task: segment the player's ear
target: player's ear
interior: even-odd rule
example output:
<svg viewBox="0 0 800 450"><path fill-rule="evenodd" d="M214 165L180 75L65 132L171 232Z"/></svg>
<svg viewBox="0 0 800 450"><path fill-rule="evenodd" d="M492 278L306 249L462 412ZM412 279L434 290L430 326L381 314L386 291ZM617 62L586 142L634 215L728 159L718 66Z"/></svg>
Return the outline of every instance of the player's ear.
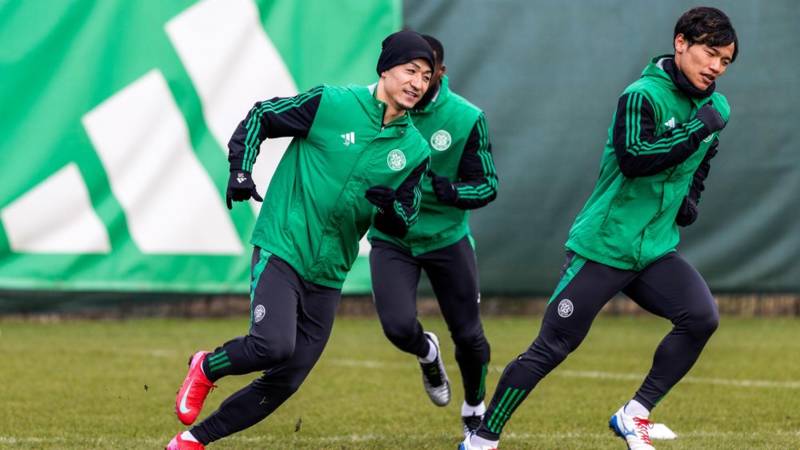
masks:
<svg viewBox="0 0 800 450"><path fill-rule="evenodd" d="M682 33L679 33L679 34L675 36L674 43L674 48L676 53L683 53L686 49L688 46L688 42L685 37Z"/></svg>

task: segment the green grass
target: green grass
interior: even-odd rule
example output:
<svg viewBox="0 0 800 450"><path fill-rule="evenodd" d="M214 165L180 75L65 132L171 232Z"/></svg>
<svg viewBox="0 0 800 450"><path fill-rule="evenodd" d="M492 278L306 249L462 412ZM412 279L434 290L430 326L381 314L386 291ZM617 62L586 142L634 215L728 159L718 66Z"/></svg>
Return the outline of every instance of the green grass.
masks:
<svg viewBox="0 0 800 450"><path fill-rule="evenodd" d="M75 321L42 323L0 320L0 448L31 449L160 449L181 427L173 412L175 393L184 376L188 356L198 348L211 348L244 331L247 318L216 320L147 319L124 321ZM395 350L383 337L376 319L339 318L325 354L297 394L262 423L210 446L214 449L455 449L460 439L459 411L461 400L460 382L444 324L436 319L422 319L426 327L439 333L454 386L454 401L445 408L434 407L423 393L415 360ZM654 412L654 419L666 423L681 436L676 441L656 443L658 449L707 449L800 448L800 322L796 319L725 319L689 376L672 391ZM607 417L633 394L648 369L653 350L670 326L664 320L648 317L615 317L600 316L584 344L536 388L507 425L500 448L505 449L619 449L625 446L606 429ZM484 325L492 346L493 361L486 390L491 394L504 365L528 346L539 326L539 317L487 318ZM207 413L255 376L223 378L205 406Z"/></svg>

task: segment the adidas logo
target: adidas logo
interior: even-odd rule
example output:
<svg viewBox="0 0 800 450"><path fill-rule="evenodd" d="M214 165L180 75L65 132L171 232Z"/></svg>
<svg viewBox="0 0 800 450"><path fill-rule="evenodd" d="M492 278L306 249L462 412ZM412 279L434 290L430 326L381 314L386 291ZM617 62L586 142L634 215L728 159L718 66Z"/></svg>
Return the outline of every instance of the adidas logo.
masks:
<svg viewBox="0 0 800 450"><path fill-rule="evenodd" d="M355 143L355 134L353 131L340 135L343 139L343 143L346 147L350 145Z"/></svg>
<svg viewBox="0 0 800 450"><path fill-rule="evenodd" d="M676 124L676 121L674 117L672 117L667 121L663 124L667 127L671 129L675 128Z"/></svg>

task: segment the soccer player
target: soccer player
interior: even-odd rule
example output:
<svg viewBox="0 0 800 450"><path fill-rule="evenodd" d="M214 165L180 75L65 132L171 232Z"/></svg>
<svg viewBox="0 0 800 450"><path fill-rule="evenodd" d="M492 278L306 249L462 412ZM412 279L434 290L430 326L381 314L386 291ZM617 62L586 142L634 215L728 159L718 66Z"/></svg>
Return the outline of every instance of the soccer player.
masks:
<svg viewBox="0 0 800 450"><path fill-rule="evenodd" d="M416 316L416 292L421 270L425 271L432 285L455 346L455 355L462 375L464 394L461 412L465 432L475 430L484 412L485 377L490 355L490 347L484 335L479 313L479 289L475 254L468 226L469 210L482 207L493 200L497 193L497 178L493 162L486 120L482 111L449 88L442 43L430 36L424 36L433 48L436 60L430 88L421 102L411 111L413 122L431 146L431 179L423 185L420 218L404 237L392 236L373 226L368 235L371 242L370 265L375 304L385 335L396 347L417 357L421 367L424 388L435 405L444 406L449 402L451 394L449 381L441 358L438 336L424 331Z"/></svg>
<svg viewBox="0 0 800 450"><path fill-rule="evenodd" d="M717 8L701 7L689 10L679 18L674 30L674 55L657 56L645 68L641 77L623 90L610 128L596 187L572 226L566 244L567 258L562 277L545 311L540 332L530 347L505 368L479 430L460 445L462 450L496 448L504 425L538 382L575 350L586 335L597 313L617 292L623 292L644 309L673 322L673 328L656 349L650 372L632 399L612 415L608 426L634 450L653 450L650 434L650 412L691 368L718 324L718 311L712 295L700 274L675 250L679 240L678 226L693 222L703 181L708 172L708 161L716 152L717 136L728 120L730 109L725 97L716 91L716 81L736 58L738 50L737 35L728 17Z"/></svg>
<svg viewBox="0 0 800 450"><path fill-rule="evenodd" d="M225 400L217 411L190 430L178 434L168 443L167 450L197 450L214 441L254 425L274 411L296 391L319 358L330 334L343 282L358 253L358 242L372 224L387 235L403 236L418 216L421 193L419 184L429 164L430 148L409 119L408 111L423 97L429 85L435 60L431 47L419 34L404 30L385 38L377 65L378 82L371 86L320 86L291 98L278 98L256 103L234 133L229 143L230 176L226 201L260 200L250 173L262 140L267 138L294 137L273 175L252 236L251 305L250 326L247 335L230 340L212 352L199 351L190 358L189 370L176 399L176 414L185 425L193 424L213 383L225 376L263 371L263 375Z"/></svg>

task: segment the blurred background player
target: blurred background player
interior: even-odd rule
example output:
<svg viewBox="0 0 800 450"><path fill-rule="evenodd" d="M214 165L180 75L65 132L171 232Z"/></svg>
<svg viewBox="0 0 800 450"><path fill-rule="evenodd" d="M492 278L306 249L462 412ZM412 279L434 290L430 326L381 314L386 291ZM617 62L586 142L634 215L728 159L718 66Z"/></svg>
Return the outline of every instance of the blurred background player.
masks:
<svg viewBox="0 0 800 450"><path fill-rule="evenodd" d="M463 450L496 448L505 423L538 382L575 350L586 335L597 313L618 292L624 293L647 311L670 320L674 326L655 351L650 371L634 397L610 417L609 426L633 450L653 450L650 434L649 412L689 371L718 325L718 308L702 276L675 251L679 241L678 225L687 225L694 221L703 180L708 173L708 161L716 152L718 132L725 127L730 111L726 98L715 90L715 80L722 75L738 54L738 39L729 18L717 8L700 7L689 10L679 18L674 30L674 55L658 56L645 68L640 79L628 86L619 100L601 163L601 171L596 187L572 226L566 246L568 255L560 281L548 304L538 336L528 349L506 367L479 430L460 445ZM625 351L624 341L620 341L620 351Z"/></svg>
<svg viewBox="0 0 800 450"><path fill-rule="evenodd" d="M403 236L418 215L421 194L419 184L428 167L430 151L426 141L411 124L407 111L420 100L428 88L434 64L432 48L417 32L402 31L385 38L377 65L378 83L371 86L320 86L291 98L275 98L256 104L235 131L229 143L230 176L227 195L229 209L233 201L260 200L250 173L263 139L294 136L271 181L252 236L251 311L249 334L233 339L212 352L198 351L190 360L189 371L176 399L176 414L185 425L193 424L213 383L224 376L264 371L262 376L224 401L216 412L188 431L175 435L166 449L201 449L209 443L256 424L275 410L297 390L320 356L329 337L344 280L358 253L358 242L372 224L390 236Z"/></svg>
<svg viewBox="0 0 800 450"><path fill-rule="evenodd" d="M438 338L433 332L425 332L417 319L416 294L422 269L428 276L455 346L455 357L460 369L464 388L464 400L461 411L465 433L476 429L484 412L485 378L490 355L490 348L484 334L479 312L479 288L476 258L468 223L469 210L482 207L495 199L497 192L497 179L486 120L482 111L449 88L442 44L435 38L425 35L433 50L436 60L430 88L421 102L411 111L413 122L431 146L431 181L424 184L419 220L404 237L392 236L373 226L368 235L372 245L370 256L372 287L376 307L385 335L399 349L417 356L421 367L424 388L435 405L445 406L451 398L450 385L441 356Z"/></svg>

